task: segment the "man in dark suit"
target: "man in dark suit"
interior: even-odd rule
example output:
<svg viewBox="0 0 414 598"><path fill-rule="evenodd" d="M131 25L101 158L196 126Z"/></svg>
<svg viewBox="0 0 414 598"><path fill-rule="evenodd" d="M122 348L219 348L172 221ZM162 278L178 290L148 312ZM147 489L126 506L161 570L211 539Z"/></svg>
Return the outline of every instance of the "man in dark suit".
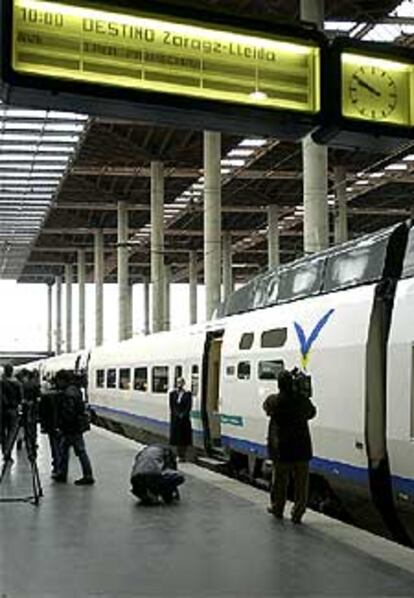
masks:
<svg viewBox="0 0 414 598"><path fill-rule="evenodd" d="M170 417L170 445L177 447L177 452L179 459L185 462L187 447L192 446L192 430L190 416L192 405L192 395L190 391L185 390L185 380L182 378L177 378L176 383L176 388L169 393Z"/></svg>

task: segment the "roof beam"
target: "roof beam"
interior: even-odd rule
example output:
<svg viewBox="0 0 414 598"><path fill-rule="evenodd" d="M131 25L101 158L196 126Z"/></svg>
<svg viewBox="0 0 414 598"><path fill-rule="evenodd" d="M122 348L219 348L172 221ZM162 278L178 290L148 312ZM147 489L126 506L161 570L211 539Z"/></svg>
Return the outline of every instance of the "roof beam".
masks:
<svg viewBox="0 0 414 598"><path fill-rule="evenodd" d="M63 224L61 227L45 228L42 231L42 235L58 235L60 236L64 234L71 235L93 235L96 229L97 228L85 228L81 227L73 228L66 228ZM203 230L174 229L166 229L164 234L167 236L177 237L181 236L194 237L201 237L205 234ZM229 230L232 236L242 236L247 237L252 234L252 230ZM103 228L102 231L104 235L117 235L117 228ZM282 230L282 236L297 236L302 233L293 233L289 231L286 235ZM130 228L128 233L132 234L142 232L142 229L134 229ZM130 241L131 246L136 244Z"/></svg>
<svg viewBox="0 0 414 598"><path fill-rule="evenodd" d="M70 175L75 176L108 176L144 178L150 178L150 167L119 166L89 167L75 166L70 171ZM237 172L237 179L274 179L278 180L283 179L297 179L303 176L295 170L261 170L248 169ZM190 178L195 179L203 175L203 168L177 168L171 167L165 169L165 178Z"/></svg>

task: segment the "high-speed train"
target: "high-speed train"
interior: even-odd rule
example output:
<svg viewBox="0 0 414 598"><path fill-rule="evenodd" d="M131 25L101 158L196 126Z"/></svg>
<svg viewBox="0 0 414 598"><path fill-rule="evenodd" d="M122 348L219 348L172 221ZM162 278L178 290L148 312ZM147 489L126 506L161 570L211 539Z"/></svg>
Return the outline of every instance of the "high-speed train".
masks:
<svg viewBox="0 0 414 598"><path fill-rule="evenodd" d="M252 476L260 477L266 454L267 418L262 409L263 398L277 390L277 376L282 368L302 367L312 376L313 400L319 412L311 427L315 456L311 463L311 498L323 507L335 498L354 523L361 523L407 545L414 545L414 229L404 223L296 261L259 276L230 296L213 321L178 331L163 332L93 349L89 353L72 354L44 361L41 365L42 375L64 366L71 369L88 368L88 400L99 418L110 420L119 428L140 430L143 439L168 437L169 421L168 392L177 376L184 376L194 395L192 418L195 445L211 453L218 449L226 455L234 468L247 469Z"/></svg>

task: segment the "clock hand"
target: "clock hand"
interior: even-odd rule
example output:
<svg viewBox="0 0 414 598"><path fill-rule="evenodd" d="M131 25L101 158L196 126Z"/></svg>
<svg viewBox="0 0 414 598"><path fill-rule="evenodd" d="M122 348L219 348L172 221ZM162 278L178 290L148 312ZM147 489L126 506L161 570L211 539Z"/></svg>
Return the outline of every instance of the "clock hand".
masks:
<svg viewBox="0 0 414 598"><path fill-rule="evenodd" d="M380 98L381 94L381 93L374 88L363 80L357 75L355 75L355 78L359 85L364 88L371 92L373 94Z"/></svg>

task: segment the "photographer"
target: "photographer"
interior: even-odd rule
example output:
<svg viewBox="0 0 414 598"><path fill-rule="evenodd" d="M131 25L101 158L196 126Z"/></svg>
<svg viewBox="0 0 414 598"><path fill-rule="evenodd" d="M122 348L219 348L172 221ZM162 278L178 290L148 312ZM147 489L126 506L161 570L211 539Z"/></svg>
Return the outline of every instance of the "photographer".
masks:
<svg viewBox="0 0 414 598"><path fill-rule="evenodd" d="M52 477L59 475L60 451L59 445L60 439L60 435L58 429L57 411L58 393L55 383L44 379L41 389L39 409L39 418L42 433L47 434L49 441L50 449L52 460Z"/></svg>
<svg viewBox="0 0 414 598"><path fill-rule="evenodd" d="M312 457L312 446L308 423L316 414L316 409L310 399L310 384L304 384L311 380L296 370L292 372L284 370L278 376L279 393L268 396L263 404L263 409L270 418L268 433L268 451L273 463L272 483L270 496L272 505L267 510L277 518L282 520L287 496L287 490L290 474L294 477L294 504L291 515L292 522L299 525L306 509L308 490L309 462Z"/></svg>
<svg viewBox="0 0 414 598"><path fill-rule="evenodd" d="M91 464L86 448L83 436L84 432L90 429L89 421L82 395L76 383L73 373L65 370L59 370L56 375L56 383L58 391L57 399L57 424L61 435L60 439L59 472L54 478L56 482L61 482L66 483L68 471L70 447L73 447L75 453L79 460L81 467L83 476L74 482L76 486L91 485L95 483L93 476Z"/></svg>
<svg viewBox="0 0 414 598"><path fill-rule="evenodd" d="M13 366L7 363L4 367L4 372L1 381L1 409L2 413L1 432L1 441L3 456L5 458L11 459L10 452L10 446L14 430L18 424L19 412L19 407L23 399L23 389L22 385L13 375Z"/></svg>

